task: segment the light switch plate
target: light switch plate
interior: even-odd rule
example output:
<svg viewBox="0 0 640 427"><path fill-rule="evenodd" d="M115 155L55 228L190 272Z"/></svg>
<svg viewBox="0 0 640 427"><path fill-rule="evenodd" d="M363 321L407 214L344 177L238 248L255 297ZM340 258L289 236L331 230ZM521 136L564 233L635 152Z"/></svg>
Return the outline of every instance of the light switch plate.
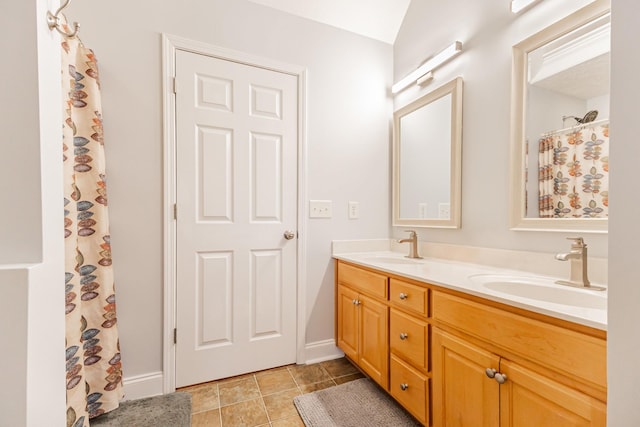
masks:
<svg viewBox="0 0 640 427"><path fill-rule="evenodd" d="M427 203L419 203L418 206L419 218L427 218Z"/></svg>
<svg viewBox="0 0 640 427"><path fill-rule="evenodd" d="M450 204L448 203L439 203L438 208L438 215L440 219L449 219L450 217Z"/></svg>
<svg viewBox="0 0 640 427"><path fill-rule="evenodd" d="M309 200L309 218L332 218L332 200Z"/></svg>
<svg viewBox="0 0 640 427"><path fill-rule="evenodd" d="M359 217L359 203L356 201L349 201L348 204L348 215L349 219L358 219Z"/></svg>

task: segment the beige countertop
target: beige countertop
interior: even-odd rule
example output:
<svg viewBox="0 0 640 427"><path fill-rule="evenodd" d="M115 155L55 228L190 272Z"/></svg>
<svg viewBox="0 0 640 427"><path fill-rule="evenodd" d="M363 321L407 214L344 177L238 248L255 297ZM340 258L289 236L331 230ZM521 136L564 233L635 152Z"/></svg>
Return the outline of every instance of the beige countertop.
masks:
<svg viewBox="0 0 640 427"><path fill-rule="evenodd" d="M334 258L362 266L424 282L546 315L602 330L607 330L607 292L584 289L554 284L553 282L560 278L540 276L527 272L435 258L427 258L416 260L406 258L403 253L388 251L367 251L368 252L334 253ZM532 294L527 296L517 290L515 286L511 289L508 283L492 288L482 283L491 281L539 283L544 287L549 287L548 291L561 298L547 298ZM532 290L537 294L537 289ZM548 290L542 290L543 294Z"/></svg>

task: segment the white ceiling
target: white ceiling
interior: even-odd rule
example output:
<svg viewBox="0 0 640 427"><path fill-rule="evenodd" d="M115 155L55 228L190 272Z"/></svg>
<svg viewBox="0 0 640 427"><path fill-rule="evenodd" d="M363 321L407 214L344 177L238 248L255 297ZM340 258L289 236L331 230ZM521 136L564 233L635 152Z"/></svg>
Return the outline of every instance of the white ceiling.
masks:
<svg viewBox="0 0 640 427"><path fill-rule="evenodd" d="M401 25L411 0L248 0L253 2L280 10L292 14L336 27L371 38L391 44L395 42L396 36Z"/></svg>

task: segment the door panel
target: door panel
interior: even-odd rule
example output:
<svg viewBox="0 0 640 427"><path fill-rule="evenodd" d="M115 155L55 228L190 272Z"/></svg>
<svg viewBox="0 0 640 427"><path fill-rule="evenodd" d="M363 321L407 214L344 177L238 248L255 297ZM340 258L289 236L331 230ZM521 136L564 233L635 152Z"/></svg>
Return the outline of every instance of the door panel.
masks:
<svg viewBox="0 0 640 427"><path fill-rule="evenodd" d="M296 271L297 239L287 240L282 236L285 230L297 230L297 186L298 84L296 76L179 50L176 54L176 119L177 281L177 306L176 385L183 386L296 362Z"/></svg>
<svg viewBox="0 0 640 427"><path fill-rule="evenodd" d="M514 426L521 427L554 426L573 427L602 426L606 425L606 405L602 402L560 384L552 380L507 360L502 359L500 365L500 372L506 374L507 380L500 388L501 426L506 427Z"/></svg>
<svg viewBox="0 0 640 427"><path fill-rule="evenodd" d="M476 347L456 337L434 327L433 332L433 366L432 370L433 382L433 420L434 426L445 427L497 427L499 422L499 384L494 380L487 377L485 373L486 367L498 370L500 358L496 355Z"/></svg>
<svg viewBox="0 0 640 427"><path fill-rule="evenodd" d="M388 336L388 324L389 320L388 309L386 305L360 294L358 298L361 302L359 306L360 335L359 346L359 364L367 374L385 389L388 389L388 376L389 368L388 349L389 345Z"/></svg>
<svg viewBox="0 0 640 427"><path fill-rule="evenodd" d="M338 298L337 307L338 311L337 342L338 347L343 350L346 355L357 363L358 359L358 330L359 326L358 321L358 310L354 302L358 297L358 293L341 285L338 285Z"/></svg>

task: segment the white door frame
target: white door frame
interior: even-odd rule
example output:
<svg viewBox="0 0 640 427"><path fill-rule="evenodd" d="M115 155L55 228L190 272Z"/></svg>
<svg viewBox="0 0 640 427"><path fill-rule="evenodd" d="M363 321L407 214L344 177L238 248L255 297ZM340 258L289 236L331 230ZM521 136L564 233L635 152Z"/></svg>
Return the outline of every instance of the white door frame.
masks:
<svg viewBox="0 0 640 427"><path fill-rule="evenodd" d="M176 36L162 33L163 60L162 79L164 124L163 129L163 167L164 171L163 198L164 307L163 338L163 393L175 392L175 376L176 362L175 357L174 330L176 326L176 295L177 291L176 272L176 222L174 218L174 205L176 201L176 111L174 85L176 51L181 50L298 76L298 161L297 170L298 182L297 225L298 229L297 260L297 335L296 339L297 355L297 363L305 363L306 307L305 281L306 273L306 203L306 126L306 71L304 67L288 64Z"/></svg>

